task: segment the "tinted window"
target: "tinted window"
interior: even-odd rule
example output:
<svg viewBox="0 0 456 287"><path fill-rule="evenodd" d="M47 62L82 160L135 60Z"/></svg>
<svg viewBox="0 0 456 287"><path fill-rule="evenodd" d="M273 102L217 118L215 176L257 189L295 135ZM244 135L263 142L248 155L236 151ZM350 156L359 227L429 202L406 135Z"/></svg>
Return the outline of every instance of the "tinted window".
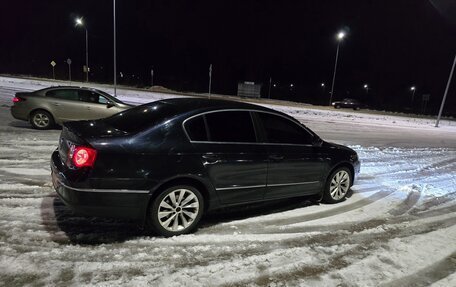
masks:
<svg viewBox="0 0 456 287"><path fill-rule="evenodd" d="M193 118L189 120L185 123L185 126L187 133L192 141L207 141L208 139L205 126L204 117L205 116L198 116L200 117Z"/></svg>
<svg viewBox="0 0 456 287"><path fill-rule="evenodd" d="M313 136L300 126L288 119L278 116L272 114L264 113L257 113L261 121L265 131L266 135L267 142L272 143L278 143L301 144L311 144Z"/></svg>
<svg viewBox="0 0 456 287"><path fill-rule="evenodd" d="M208 134L210 141L219 142L256 142L255 132L252 120L249 112L237 111L228 111L226 112L221 112L209 113L205 115L208 128Z"/></svg>
<svg viewBox="0 0 456 287"><path fill-rule="evenodd" d="M173 105L168 104L161 102L156 102L156 103L139 106L133 108L120 113L114 115L109 118L102 120L107 124L119 130L129 133L135 133L146 129L155 125L159 124L176 115L177 111Z"/></svg>
<svg viewBox="0 0 456 287"><path fill-rule="evenodd" d="M46 96L55 98L67 100L78 101L79 99L78 90L74 89L60 89L58 90L52 90L47 92L46 95Z"/></svg>

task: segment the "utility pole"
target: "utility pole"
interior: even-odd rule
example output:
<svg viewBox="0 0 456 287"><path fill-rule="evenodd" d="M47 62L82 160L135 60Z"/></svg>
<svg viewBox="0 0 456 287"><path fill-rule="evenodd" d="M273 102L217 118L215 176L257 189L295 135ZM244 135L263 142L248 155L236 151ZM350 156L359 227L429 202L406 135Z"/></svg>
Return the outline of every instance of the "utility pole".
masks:
<svg viewBox="0 0 456 287"><path fill-rule="evenodd" d="M211 87L212 71L212 64L210 64L209 69L209 100L211 97Z"/></svg>
<svg viewBox="0 0 456 287"><path fill-rule="evenodd" d="M69 57L66 62L68 64L69 78L70 83L71 81L71 65L72 61Z"/></svg>
<svg viewBox="0 0 456 287"><path fill-rule="evenodd" d="M114 73L114 97L116 97L116 93L117 87L116 89L117 82L117 78L116 59L116 2L117 1L113 0L113 34L114 38L113 43L113 52L114 50L113 57L113 61L114 69L113 67Z"/></svg>
<svg viewBox="0 0 456 287"><path fill-rule="evenodd" d="M270 100L271 92L272 78L273 77L270 77L269 82L269 88L268 97Z"/></svg>
<svg viewBox="0 0 456 287"><path fill-rule="evenodd" d="M443 99L442 100L441 107L440 107L438 116L436 122L435 127L438 127L439 123L442 113L446 99L451 81L455 67L456 63L456 54L453 63L447 83Z"/></svg>
<svg viewBox="0 0 456 287"><path fill-rule="evenodd" d="M154 71L155 70L151 69L151 87L153 87L154 83Z"/></svg>

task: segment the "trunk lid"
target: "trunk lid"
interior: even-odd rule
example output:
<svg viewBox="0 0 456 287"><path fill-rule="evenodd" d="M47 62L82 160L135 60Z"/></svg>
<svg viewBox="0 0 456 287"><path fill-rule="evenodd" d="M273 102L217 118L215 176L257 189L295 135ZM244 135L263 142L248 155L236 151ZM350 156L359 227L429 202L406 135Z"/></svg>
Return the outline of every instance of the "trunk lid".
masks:
<svg viewBox="0 0 456 287"><path fill-rule="evenodd" d="M74 146L91 146L91 142L97 139L102 138L112 137L116 136L125 135L126 133L115 129L106 124L101 120L94 120L90 121L81 121L67 122L63 124L62 131L59 140L59 154L63 164L68 164L68 156L70 149Z"/></svg>

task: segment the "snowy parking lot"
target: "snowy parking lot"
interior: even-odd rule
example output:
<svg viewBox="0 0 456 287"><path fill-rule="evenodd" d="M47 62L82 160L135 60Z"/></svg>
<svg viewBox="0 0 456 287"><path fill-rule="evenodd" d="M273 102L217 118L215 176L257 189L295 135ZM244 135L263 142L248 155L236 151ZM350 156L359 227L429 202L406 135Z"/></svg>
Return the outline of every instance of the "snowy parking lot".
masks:
<svg viewBox="0 0 456 287"><path fill-rule="evenodd" d="M445 119L437 130L432 120L377 114L361 111L339 111L299 105L266 105L296 117L326 140L348 145L357 151L361 162L361 172L348 199L337 205L312 204L304 198L222 211L205 217L200 228L193 234L170 238L159 238L141 231L134 223L109 219L76 217L58 199L52 187L49 163L51 152L57 147L60 130L36 131L27 123L13 119L8 110L15 92L39 89L55 83L43 81L0 77L0 286L44 286L305 286L456 286L456 123ZM119 89L119 99L140 104L173 95ZM111 93L108 87L101 88Z"/></svg>

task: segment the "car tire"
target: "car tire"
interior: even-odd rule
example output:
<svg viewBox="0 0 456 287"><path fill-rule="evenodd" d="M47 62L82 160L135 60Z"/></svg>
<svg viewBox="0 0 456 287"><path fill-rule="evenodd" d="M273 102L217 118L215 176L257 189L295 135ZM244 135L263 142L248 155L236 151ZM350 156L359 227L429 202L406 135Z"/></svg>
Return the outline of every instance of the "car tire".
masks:
<svg viewBox="0 0 456 287"><path fill-rule="evenodd" d="M347 194L351 186L351 182L352 176L351 171L346 167L340 167L333 171L328 178L325 187L323 194L323 201L327 203L337 203L345 200Z"/></svg>
<svg viewBox="0 0 456 287"><path fill-rule="evenodd" d="M340 107L340 105L335 105L335 109L339 109Z"/></svg>
<svg viewBox="0 0 456 287"><path fill-rule="evenodd" d="M352 109L356 110L360 110L360 107L355 107Z"/></svg>
<svg viewBox="0 0 456 287"><path fill-rule="evenodd" d="M186 185L180 185L168 188L158 195L149 207L148 222L148 227L160 235L168 237L189 233L195 229L202 216L204 209L204 199L200 192L194 187Z"/></svg>
<svg viewBox="0 0 456 287"><path fill-rule="evenodd" d="M43 130L51 128L54 124L54 119L52 115L48 112L44 110L39 110L32 112L30 116L30 124L36 129Z"/></svg>

